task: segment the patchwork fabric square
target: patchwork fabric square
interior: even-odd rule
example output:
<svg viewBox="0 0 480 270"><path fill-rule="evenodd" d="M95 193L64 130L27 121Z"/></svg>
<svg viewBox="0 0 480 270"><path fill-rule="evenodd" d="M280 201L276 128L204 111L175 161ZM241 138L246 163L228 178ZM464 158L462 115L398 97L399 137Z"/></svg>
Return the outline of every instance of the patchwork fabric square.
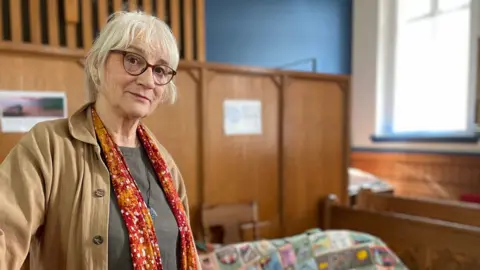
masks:
<svg viewBox="0 0 480 270"><path fill-rule="evenodd" d="M201 254L199 255L199 259L201 264L202 270L215 270L219 269L219 267L215 253L211 253L207 254Z"/></svg>
<svg viewBox="0 0 480 270"><path fill-rule="evenodd" d="M255 265L250 265L244 266L238 270L261 270L260 266L257 264L253 264Z"/></svg>
<svg viewBox="0 0 480 270"><path fill-rule="evenodd" d="M283 265L282 265L280 257L278 253L276 252L275 252L270 255L272 256L265 257L260 259L259 263L260 267L260 269L265 270L276 270L283 269Z"/></svg>
<svg viewBox="0 0 480 270"><path fill-rule="evenodd" d="M373 257L373 261L374 261L376 265L384 267L394 267L403 266L403 265L400 261L397 256L395 256L391 250L388 247L384 246L372 245L370 248L371 253Z"/></svg>
<svg viewBox="0 0 480 270"><path fill-rule="evenodd" d="M316 257L321 255L331 250L331 242L329 237L324 233L317 233L309 235L309 239L311 244L313 256Z"/></svg>
<svg viewBox="0 0 480 270"><path fill-rule="evenodd" d="M280 255L283 268L287 269L291 267L294 267L296 263L296 258L294 250L292 245L291 244L287 244L279 248L278 249L278 254Z"/></svg>
<svg viewBox="0 0 480 270"><path fill-rule="evenodd" d="M237 245L237 249L240 255L241 261L245 264L249 264L259 259L260 258L260 254L259 253L252 244L248 243L245 243Z"/></svg>
<svg viewBox="0 0 480 270"><path fill-rule="evenodd" d="M272 241L262 240L260 241L254 242L253 245L258 252L262 257L267 256L272 253L276 251L276 247L270 242Z"/></svg>
<svg viewBox="0 0 480 270"><path fill-rule="evenodd" d="M317 268L317 263L315 259L313 258L308 259L310 260L305 261L302 263L297 263L295 269L300 270L316 270Z"/></svg>
<svg viewBox="0 0 480 270"><path fill-rule="evenodd" d="M342 249L347 248L354 245L351 236L350 232L346 231L328 231L330 232L326 232L326 233L330 239L331 243L331 248L334 249Z"/></svg>
<svg viewBox="0 0 480 270"><path fill-rule="evenodd" d="M370 266L375 266L374 259L371 253L371 251L369 245L364 245L352 249L351 251L350 264L350 268L356 269L361 267Z"/></svg>
<svg viewBox="0 0 480 270"><path fill-rule="evenodd" d="M293 250L294 250L297 262L297 264L300 264L304 262L313 258L312 251L312 246L307 235L305 234L287 238L287 241L293 246Z"/></svg>
<svg viewBox="0 0 480 270"><path fill-rule="evenodd" d="M282 238L280 239L276 239L270 240L270 241L275 248L278 248L283 246L287 244L289 242L285 241L287 240Z"/></svg>
<svg viewBox="0 0 480 270"><path fill-rule="evenodd" d="M319 270L330 269L330 255L329 253L325 253L319 256L315 257L316 263L318 267Z"/></svg>
<svg viewBox="0 0 480 270"><path fill-rule="evenodd" d="M218 269L227 270L237 270L241 268L242 267L242 263L240 259L240 256L235 246L231 245L232 246L227 246L220 249L215 252L219 267L221 267Z"/></svg>
<svg viewBox="0 0 480 270"><path fill-rule="evenodd" d="M359 245L367 243L371 243L377 239L373 236L369 234L364 233L350 232L350 236L352 240L353 243L351 244L355 245Z"/></svg>

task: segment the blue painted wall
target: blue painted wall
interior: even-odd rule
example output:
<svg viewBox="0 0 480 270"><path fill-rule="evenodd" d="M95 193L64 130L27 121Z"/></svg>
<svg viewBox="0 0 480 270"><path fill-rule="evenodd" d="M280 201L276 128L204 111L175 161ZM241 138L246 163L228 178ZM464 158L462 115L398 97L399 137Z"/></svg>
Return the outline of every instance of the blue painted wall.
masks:
<svg viewBox="0 0 480 270"><path fill-rule="evenodd" d="M316 58L316 72L338 74L350 74L351 68L352 12L352 0L206 0L206 39L207 61L274 68L281 67L299 61L302 63L291 65L288 69L307 71L312 71L312 62L307 60Z"/></svg>

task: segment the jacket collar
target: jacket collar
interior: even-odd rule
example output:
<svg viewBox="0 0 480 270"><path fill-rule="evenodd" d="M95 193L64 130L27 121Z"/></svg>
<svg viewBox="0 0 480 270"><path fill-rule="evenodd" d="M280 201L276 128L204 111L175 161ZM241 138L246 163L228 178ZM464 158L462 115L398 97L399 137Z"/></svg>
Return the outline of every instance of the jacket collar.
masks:
<svg viewBox="0 0 480 270"><path fill-rule="evenodd" d="M68 120L69 131L74 138L83 142L95 145L97 145L96 137L93 124L92 116L90 112L90 109L93 103L87 103L74 113Z"/></svg>
<svg viewBox="0 0 480 270"><path fill-rule="evenodd" d="M74 138L83 142L88 143L94 145L98 145L94 128L92 116L90 109L94 102L89 102L84 105L71 116L68 120L69 131ZM146 132L153 140L155 144L159 145L159 143L151 131L145 126L144 127Z"/></svg>

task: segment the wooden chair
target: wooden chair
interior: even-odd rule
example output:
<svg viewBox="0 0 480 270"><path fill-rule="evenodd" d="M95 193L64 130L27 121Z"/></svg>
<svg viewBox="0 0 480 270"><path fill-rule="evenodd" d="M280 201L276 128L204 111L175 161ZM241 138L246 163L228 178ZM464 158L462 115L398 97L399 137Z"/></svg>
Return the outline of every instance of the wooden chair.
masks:
<svg viewBox="0 0 480 270"><path fill-rule="evenodd" d="M205 242L219 244L229 244L242 242L252 240L259 240L260 236L259 229L270 224L268 221L260 222L258 218L258 209L256 201L249 203L230 204L212 205L204 205L202 208L202 225L204 234ZM248 231L253 231L253 239L247 239L246 235Z"/></svg>

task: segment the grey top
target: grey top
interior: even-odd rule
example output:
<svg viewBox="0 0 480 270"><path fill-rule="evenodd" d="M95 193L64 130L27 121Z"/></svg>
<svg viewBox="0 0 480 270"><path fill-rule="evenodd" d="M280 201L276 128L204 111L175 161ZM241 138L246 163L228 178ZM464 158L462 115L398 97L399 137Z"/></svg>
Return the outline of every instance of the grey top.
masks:
<svg viewBox="0 0 480 270"><path fill-rule="evenodd" d="M150 202L150 206L154 209L157 215L154 219L155 230L159 246L164 270L173 270L177 269L177 259L178 239L179 233L177 223L166 199L162 188L157 180L157 176L143 147L134 148L120 147L131 173L137 184L141 192L146 203ZM128 237L128 232L122 217L120 211L114 190L112 185L111 189L110 208L108 242L108 270L129 270L133 268Z"/></svg>

